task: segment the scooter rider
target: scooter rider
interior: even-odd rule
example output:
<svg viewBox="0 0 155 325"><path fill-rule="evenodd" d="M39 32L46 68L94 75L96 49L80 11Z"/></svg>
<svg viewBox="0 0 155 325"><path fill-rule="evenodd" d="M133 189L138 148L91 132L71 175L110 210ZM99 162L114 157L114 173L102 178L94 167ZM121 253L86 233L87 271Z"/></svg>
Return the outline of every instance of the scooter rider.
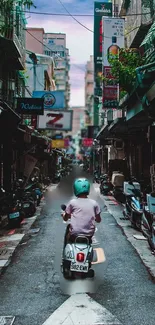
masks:
<svg viewBox="0 0 155 325"><path fill-rule="evenodd" d="M94 234L95 230L95 222L99 223L101 222L100 209L99 205L96 201L89 198L88 197L90 190L90 184L88 180L84 178L78 178L74 183L74 193L76 197L76 198L71 200L68 204L66 208L65 212L63 216L64 221L68 221L68 219L71 219L69 224L66 230L64 246L65 246L69 239L73 236L73 237L79 234L82 234L87 236L91 238Z"/></svg>

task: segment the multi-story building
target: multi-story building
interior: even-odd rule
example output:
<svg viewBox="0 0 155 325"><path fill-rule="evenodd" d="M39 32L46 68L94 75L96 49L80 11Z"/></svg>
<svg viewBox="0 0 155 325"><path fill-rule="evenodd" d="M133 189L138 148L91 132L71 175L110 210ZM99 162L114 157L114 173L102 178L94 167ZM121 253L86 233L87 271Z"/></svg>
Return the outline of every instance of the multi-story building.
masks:
<svg viewBox="0 0 155 325"><path fill-rule="evenodd" d="M127 0L123 0L122 3L120 13L121 16L126 16L126 44L128 48L138 48L147 34L150 27L152 25L154 12L154 1L152 0L151 1L139 0L138 1L134 0L129 1Z"/></svg>
<svg viewBox="0 0 155 325"><path fill-rule="evenodd" d="M33 52L33 53L44 54L44 50L43 37L44 33L45 33L43 28L31 28L31 27L26 29L26 49Z"/></svg>
<svg viewBox="0 0 155 325"><path fill-rule="evenodd" d="M44 36L44 54L48 55L53 57L55 62L55 70L54 68L55 74L55 78L56 86L57 90L63 90L65 93L65 104L67 109L69 107L70 93L69 71L70 67L69 51L66 47L66 34L58 33L45 33Z"/></svg>
<svg viewBox="0 0 155 325"><path fill-rule="evenodd" d="M24 73L20 73L25 69L25 30L26 20L23 11L22 0L21 2L5 0L1 0L0 3L0 108L1 106L0 113L0 186L4 188L8 192L10 191L12 183L14 179L15 163L17 155L17 139L16 134L20 119L19 115L15 113L15 97L24 97L25 90L24 77Z"/></svg>
<svg viewBox="0 0 155 325"><path fill-rule="evenodd" d="M93 57L91 54L89 62L88 60L86 65L85 80L85 108L88 113L87 116L88 119L89 117L89 124L90 126L93 122L93 111L94 101L93 97L94 93L94 62Z"/></svg>
<svg viewBox="0 0 155 325"><path fill-rule="evenodd" d="M37 90L38 91L45 91L43 90L51 91L55 90L54 69L54 61L52 57L49 57L43 54L32 53L32 52L27 51L26 56L26 71L28 79L26 89L26 93L27 97L31 96L33 92L33 91ZM36 58L36 64L34 64L34 58Z"/></svg>
<svg viewBox="0 0 155 325"><path fill-rule="evenodd" d="M70 107L69 106L70 94L70 85L69 72L70 66L69 51L66 47L66 34L60 33L45 33L43 28L27 28L26 39L26 46L27 50L40 54L44 54L53 58L54 60L54 72L56 88L58 90L63 90L65 93L65 100L66 108Z"/></svg>
<svg viewBox="0 0 155 325"><path fill-rule="evenodd" d="M24 85L23 76L17 72L25 69L25 29L26 23L25 16L22 10L22 5L20 6L18 1L14 1L14 6L11 1L1 1L0 6L0 49L1 47L0 56L1 57L0 64L0 98L8 103L12 106L14 102L14 97L18 96L20 97L24 95Z"/></svg>

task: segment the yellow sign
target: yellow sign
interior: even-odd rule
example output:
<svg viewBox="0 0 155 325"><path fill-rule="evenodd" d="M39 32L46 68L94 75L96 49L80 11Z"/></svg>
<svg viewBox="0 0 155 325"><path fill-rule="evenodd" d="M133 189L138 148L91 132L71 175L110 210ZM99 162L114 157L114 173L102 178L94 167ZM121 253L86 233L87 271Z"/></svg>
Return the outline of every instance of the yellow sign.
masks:
<svg viewBox="0 0 155 325"><path fill-rule="evenodd" d="M56 140L52 140L51 143L51 147L54 148L65 148L65 141L62 139L58 139Z"/></svg>

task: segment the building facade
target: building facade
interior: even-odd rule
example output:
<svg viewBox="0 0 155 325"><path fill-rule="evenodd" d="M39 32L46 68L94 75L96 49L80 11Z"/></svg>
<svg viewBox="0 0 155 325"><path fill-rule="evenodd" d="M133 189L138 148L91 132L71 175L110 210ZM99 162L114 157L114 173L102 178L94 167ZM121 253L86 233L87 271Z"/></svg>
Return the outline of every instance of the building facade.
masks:
<svg viewBox="0 0 155 325"><path fill-rule="evenodd" d="M91 54L89 62L88 60L86 65L85 80L85 108L88 113L87 116L88 122L88 124L86 120L86 123L88 125L92 125L93 123L93 116L94 98L94 60L92 55Z"/></svg>
<svg viewBox="0 0 155 325"><path fill-rule="evenodd" d="M44 36L44 54L51 56L54 58L55 66L54 70L55 76L55 81L57 90L63 90L65 93L65 104L66 108L69 108L70 92L70 81L69 76L70 64L69 51L66 47L66 34L58 33L45 33Z"/></svg>

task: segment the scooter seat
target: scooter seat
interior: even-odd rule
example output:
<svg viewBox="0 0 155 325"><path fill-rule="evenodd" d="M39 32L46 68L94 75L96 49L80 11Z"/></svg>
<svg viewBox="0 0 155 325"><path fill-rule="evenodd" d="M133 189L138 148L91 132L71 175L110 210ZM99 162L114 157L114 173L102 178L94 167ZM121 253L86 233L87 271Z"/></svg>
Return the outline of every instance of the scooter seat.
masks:
<svg viewBox="0 0 155 325"><path fill-rule="evenodd" d="M86 237L88 240L90 245L91 243L92 245L92 237L91 236L81 235L71 235L68 240L69 243L75 243L76 239L77 241L77 243L86 243Z"/></svg>

